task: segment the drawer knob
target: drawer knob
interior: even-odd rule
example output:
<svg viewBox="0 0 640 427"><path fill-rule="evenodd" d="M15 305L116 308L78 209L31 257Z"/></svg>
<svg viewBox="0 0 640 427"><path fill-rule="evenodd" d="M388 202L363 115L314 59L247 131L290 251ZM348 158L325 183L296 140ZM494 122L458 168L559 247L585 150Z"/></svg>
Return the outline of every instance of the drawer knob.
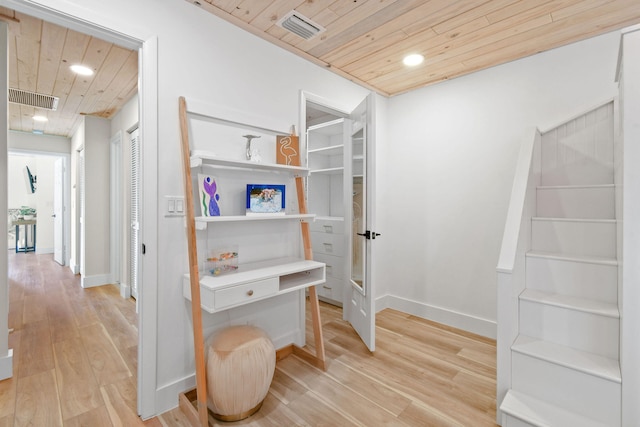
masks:
<svg viewBox="0 0 640 427"><path fill-rule="evenodd" d="M255 293L254 292L253 290L249 290L248 292L247 290L247 295L250 296L251 296Z"/></svg>

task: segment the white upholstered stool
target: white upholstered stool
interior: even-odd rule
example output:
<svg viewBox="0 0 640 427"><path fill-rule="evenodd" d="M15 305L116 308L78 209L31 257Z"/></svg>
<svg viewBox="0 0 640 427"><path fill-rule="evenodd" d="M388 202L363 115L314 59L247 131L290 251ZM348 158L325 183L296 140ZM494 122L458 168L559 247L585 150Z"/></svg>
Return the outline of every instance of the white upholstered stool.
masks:
<svg viewBox="0 0 640 427"><path fill-rule="evenodd" d="M275 349L270 339L262 329L247 325L239 325L225 328L215 333L208 346L206 367L207 379L207 394L208 406L215 418L225 421L237 421L248 417L259 410L268 392L273 376L275 368Z"/></svg>

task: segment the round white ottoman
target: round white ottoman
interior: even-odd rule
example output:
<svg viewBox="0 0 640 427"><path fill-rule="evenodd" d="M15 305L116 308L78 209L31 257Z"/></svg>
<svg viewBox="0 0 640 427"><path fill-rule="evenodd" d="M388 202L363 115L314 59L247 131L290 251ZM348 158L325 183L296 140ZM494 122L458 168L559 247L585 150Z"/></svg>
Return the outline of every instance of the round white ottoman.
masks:
<svg viewBox="0 0 640 427"><path fill-rule="evenodd" d="M214 417L223 421L237 421L248 417L260 409L262 403L268 392L273 376L275 368L275 349L270 339L262 329L247 325L239 325L225 328L214 334L209 343L207 350L206 372L207 376L207 394L208 406Z"/></svg>

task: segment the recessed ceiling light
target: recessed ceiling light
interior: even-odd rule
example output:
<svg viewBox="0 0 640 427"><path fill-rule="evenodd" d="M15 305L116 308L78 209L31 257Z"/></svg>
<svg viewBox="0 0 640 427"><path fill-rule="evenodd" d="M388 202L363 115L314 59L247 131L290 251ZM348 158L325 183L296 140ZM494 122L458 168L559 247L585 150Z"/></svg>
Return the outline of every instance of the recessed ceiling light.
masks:
<svg viewBox="0 0 640 427"><path fill-rule="evenodd" d="M85 76L90 76L94 74L94 71L90 68L86 66L77 64L76 65L72 65L71 64L70 69L77 74Z"/></svg>
<svg viewBox="0 0 640 427"><path fill-rule="evenodd" d="M35 115L31 118L35 121L40 122L47 122L48 120L48 118L44 116L39 115Z"/></svg>
<svg viewBox="0 0 640 427"><path fill-rule="evenodd" d="M421 64L424 60L424 56L419 54L411 54L404 57L403 62L406 66L415 66Z"/></svg>

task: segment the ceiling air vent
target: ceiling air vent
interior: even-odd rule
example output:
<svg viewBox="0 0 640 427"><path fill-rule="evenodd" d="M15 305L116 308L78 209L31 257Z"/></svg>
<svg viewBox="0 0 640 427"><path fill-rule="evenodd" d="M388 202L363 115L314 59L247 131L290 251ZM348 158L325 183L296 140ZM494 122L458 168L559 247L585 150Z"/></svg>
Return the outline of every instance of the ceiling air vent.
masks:
<svg viewBox="0 0 640 427"><path fill-rule="evenodd" d="M12 88L9 88L9 93L8 97L9 102L14 103L31 106L44 109L53 110L57 109L59 98L48 95L40 94Z"/></svg>
<svg viewBox="0 0 640 427"><path fill-rule="evenodd" d="M294 10L292 10L280 19L276 24L277 25L307 40L308 40L325 31L325 28L299 13Z"/></svg>

